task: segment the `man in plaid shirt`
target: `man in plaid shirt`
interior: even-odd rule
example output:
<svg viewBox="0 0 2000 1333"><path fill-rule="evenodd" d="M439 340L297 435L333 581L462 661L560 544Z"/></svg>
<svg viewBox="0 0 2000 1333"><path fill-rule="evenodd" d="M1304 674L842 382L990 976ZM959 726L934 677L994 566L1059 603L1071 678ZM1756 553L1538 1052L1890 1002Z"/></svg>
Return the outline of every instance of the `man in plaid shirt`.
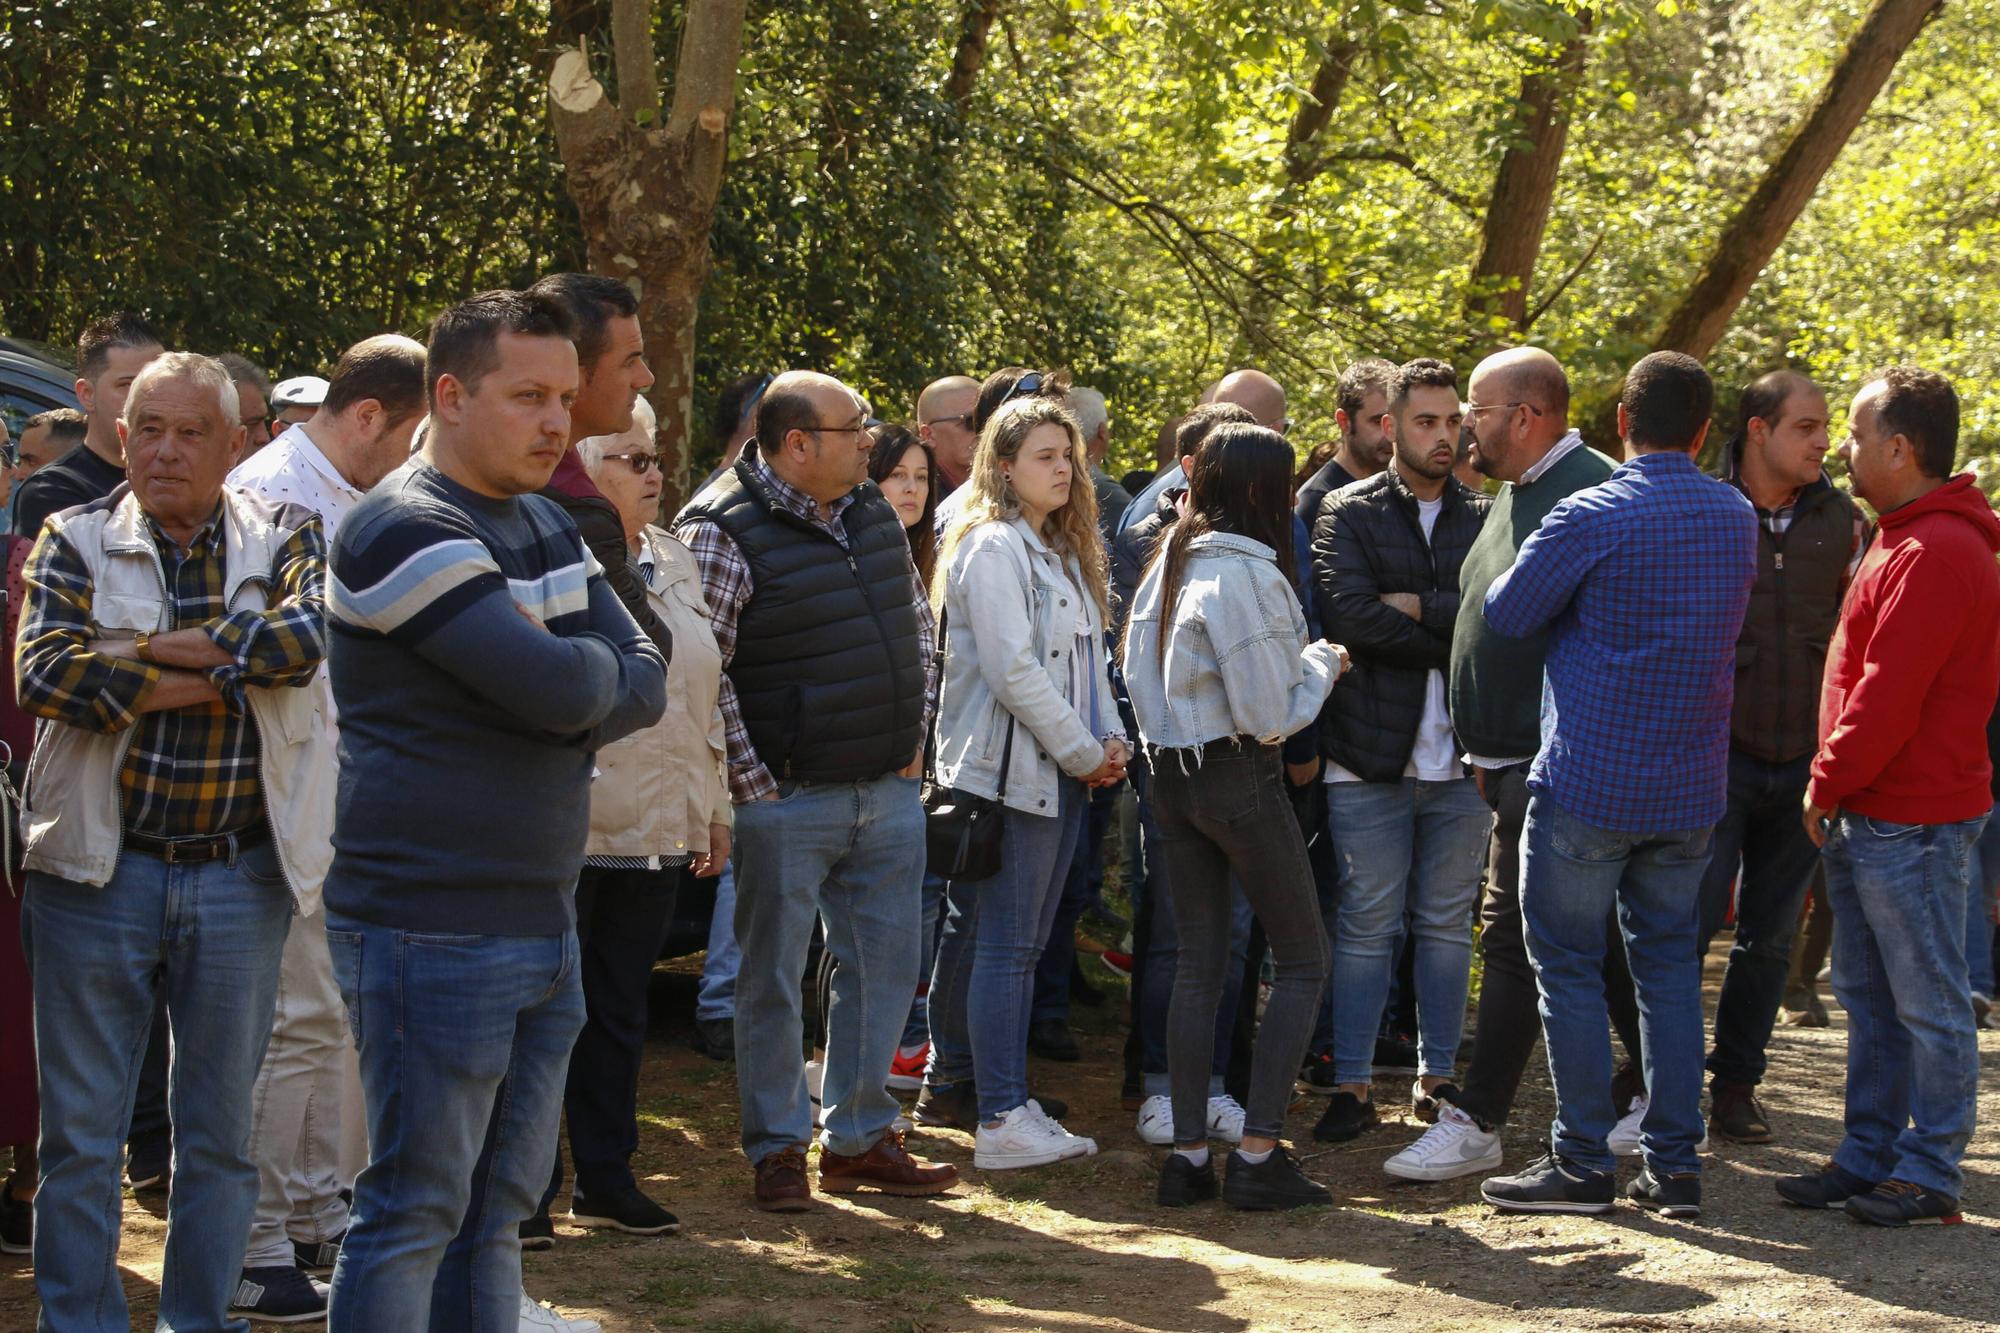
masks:
<svg viewBox="0 0 2000 1333"><path fill-rule="evenodd" d="M16 669L22 705L41 718L23 818L27 874L25 909L43 1103L42 1186L35 1200L35 1272L45 1321L62 1328L125 1323L118 1254L120 1143L157 992L164 991L176 1054L170 1100L177 1133L177 1173L159 1310L163 1327L223 1327L235 1288L242 1245L256 1197L257 1173L245 1154L253 1080L269 1034L282 946L293 910L313 911L330 852L334 756L309 683L324 654L325 547L317 517L296 505L273 505L223 484L243 436L234 387L218 362L184 352L155 359L132 383L120 425L130 481L102 500L52 515L30 558Z"/></svg>
<svg viewBox="0 0 2000 1333"><path fill-rule="evenodd" d="M1614 1160L1606 1140L1617 1119L1602 973L1606 916L1616 908L1638 997L1649 1102L1640 1139L1646 1166L1628 1192L1637 1204L1676 1217L1698 1215L1703 1035L1697 938L1699 885L1710 856L1713 827L1726 808L1736 645L1756 568L1757 515L1740 492L1701 473L1692 459L1704 442L1713 405L1713 383L1696 360L1678 353L1654 353L1629 372L1617 415L1630 457L1607 480L1560 501L1487 593L1483 609L1492 632L1520 638L1548 626L1541 746L1528 778L1531 797L1523 838L1522 904L1558 1107L1549 1154L1519 1174L1486 1180L1482 1196L1506 1210L1601 1213L1614 1206Z"/></svg>

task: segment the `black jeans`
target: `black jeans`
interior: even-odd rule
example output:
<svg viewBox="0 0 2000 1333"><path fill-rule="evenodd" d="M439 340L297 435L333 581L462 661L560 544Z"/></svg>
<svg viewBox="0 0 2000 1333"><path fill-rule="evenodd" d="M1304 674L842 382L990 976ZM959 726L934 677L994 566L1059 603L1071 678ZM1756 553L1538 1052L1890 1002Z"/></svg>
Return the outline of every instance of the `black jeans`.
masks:
<svg viewBox="0 0 2000 1333"><path fill-rule="evenodd" d="M1810 754L1785 764L1769 764L1732 747L1729 757L1728 808L1714 828L1712 857L1700 888L1700 944L1703 955L1728 913L1735 881L1736 928L1714 1020L1714 1045L1706 1066L1716 1082L1754 1085L1761 1081L1767 1067L1766 1051L1786 985L1792 941L1819 856L1801 824L1802 803L1809 779Z"/></svg>
<svg viewBox="0 0 2000 1333"><path fill-rule="evenodd" d="M172 1155L172 1128L168 1104L169 1052L170 1046L164 987L156 996L153 1021L135 1089L133 1112L127 1136L128 1149L132 1156L144 1159L151 1156L164 1160Z"/></svg>
<svg viewBox="0 0 2000 1333"><path fill-rule="evenodd" d="M1174 868L1169 882L1180 947L1168 1020L1168 1067L1177 1143L1204 1143L1217 1016L1231 962L1232 872L1266 932L1273 956L1274 985L1256 1041L1245 1105L1245 1134L1277 1138L1311 1033L1330 959L1305 846L1286 791L1279 748L1213 742L1198 764L1169 752L1155 757L1153 801L1165 848Z"/></svg>
<svg viewBox="0 0 2000 1333"><path fill-rule="evenodd" d="M585 866L575 893L580 966L587 1018L572 1053L563 1100L577 1181L575 1193L586 1198L636 1186L629 1163L637 1148L636 1097L647 1026L649 981L670 925L679 885L687 870L608 869ZM563 1181L562 1155L558 1147L551 1181L540 1210L546 1212Z"/></svg>
<svg viewBox="0 0 2000 1333"><path fill-rule="evenodd" d="M1477 1008L1474 1050L1458 1105L1482 1125L1497 1126L1507 1120L1527 1065L1541 1034L1536 976L1526 953L1520 897L1520 843L1529 800L1527 763L1484 772L1484 796L1496 815L1480 941L1483 975ZM1640 1039L1636 1001L1616 922L1607 918L1607 930L1613 945L1605 951L1604 982L1611 1020L1632 1062L1639 1061Z"/></svg>

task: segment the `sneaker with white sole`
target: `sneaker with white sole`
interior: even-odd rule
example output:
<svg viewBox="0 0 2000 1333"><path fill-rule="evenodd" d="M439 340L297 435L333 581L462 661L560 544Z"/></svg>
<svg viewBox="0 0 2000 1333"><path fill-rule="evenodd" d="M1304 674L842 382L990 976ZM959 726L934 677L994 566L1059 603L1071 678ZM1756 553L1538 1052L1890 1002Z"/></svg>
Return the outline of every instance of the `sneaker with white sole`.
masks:
<svg viewBox="0 0 2000 1333"><path fill-rule="evenodd" d="M814 1130L823 1130L823 1090L825 1070L823 1061L809 1060L805 1067L805 1075L812 1116L812 1126ZM899 1133L907 1133L914 1127L909 1117L899 1111L890 1127Z"/></svg>
<svg viewBox="0 0 2000 1333"><path fill-rule="evenodd" d="M1643 1121L1649 1106L1649 1096L1641 1094L1632 1099L1627 1113L1616 1124L1607 1138L1607 1148L1617 1157L1635 1157L1641 1155L1641 1136ZM1710 1147L1710 1139L1705 1122L1703 1134L1696 1146L1696 1153L1707 1153Z"/></svg>
<svg viewBox="0 0 2000 1333"><path fill-rule="evenodd" d="M241 1269L238 1287L232 1295L228 1313L230 1318L270 1324L324 1322L327 1317L329 1286L313 1279L292 1264Z"/></svg>
<svg viewBox="0 0 2000 1333"><path fill-rule="evenodd" d="M546 1305L535 1301L524 1292L521 1298L519 1314L519 1328L522 1333L603 1333L602 1325L597 1321L585 1319L567 1319Z"/></svg>
<svg viewBox="0 0 2000 1333"><path fill-rule="evenodd" d="M1170 1098L1164 1094L1148 1096L1140 1107L1136 1124L1136 1132L1143 1142L1156 1146L1172 1146L1174 1141L1172 1107Z"/></svg>
<svg viewBox="0 0 2000 1333"><path fill-rule="evenodd" d="M1478 1172L1496 1170L1504 1160L1500 1135L1483 1131L1473 1119L1448 1101L1442 1103L1435 1124L1418 1140L1386 1161L1383 1168L1392 1176L1411 1181L1443 1181Z"/></svg>
<svg viewBox="0 0 2000 1333"><path fill-rule="evenodd" d="M982 1122L976 1131L974 1165L983 1170L1001 1170L1041 1166L1072 1158L1094 1155L1098 1149L1092 1139L1072 1134L1042 1113L1039 1105L1032 1100L999 1116L997 1125L990 1126Z"/></svg>
<svg viewBox="0 0 2000 1333"><path fill-rule="evenodd" d="M1246 1117L1245 1109L1230 1095L1211 1096L1207 1101L1208 1131L1210 1136L1233 1144L1240 1143L1243 1136Z"/></svg>

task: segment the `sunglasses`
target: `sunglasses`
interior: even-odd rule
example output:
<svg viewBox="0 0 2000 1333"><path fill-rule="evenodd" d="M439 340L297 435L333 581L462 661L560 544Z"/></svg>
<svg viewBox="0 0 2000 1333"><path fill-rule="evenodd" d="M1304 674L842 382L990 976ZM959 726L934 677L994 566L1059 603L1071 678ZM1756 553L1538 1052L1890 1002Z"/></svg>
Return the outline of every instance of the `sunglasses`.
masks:
<svg viewBox="0 0 2000 1333"><path fill-rule="evenodd" d="M630 452L604 455L605 460L618 459L625 461L635 474L642 476L662 464L660 456L657 452L632 451Z"/></svg>
<svg viewBox="0 0 2000 1333"><path fill-rule="evenodd" d="M1044 377L1040 372L1030 371L1019 379L1001 400L1003 404L1016 398L1030 396L1038 392L1043 387Z"/></svg>

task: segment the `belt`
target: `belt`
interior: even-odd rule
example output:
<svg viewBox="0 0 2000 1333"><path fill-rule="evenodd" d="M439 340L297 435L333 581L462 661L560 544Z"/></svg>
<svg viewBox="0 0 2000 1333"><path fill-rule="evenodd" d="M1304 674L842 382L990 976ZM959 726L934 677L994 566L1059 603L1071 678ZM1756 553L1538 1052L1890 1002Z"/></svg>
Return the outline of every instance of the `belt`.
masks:
<svg viewBox="0 0 2000 1333"><path fill-rule="evenodd" d="M261 824L238 833L169 839L128 830L123 837L123 848L156 857L170 864L189 864L225 859L233 862L241 850L260 844L270 836L268 826Z"/></svg>

